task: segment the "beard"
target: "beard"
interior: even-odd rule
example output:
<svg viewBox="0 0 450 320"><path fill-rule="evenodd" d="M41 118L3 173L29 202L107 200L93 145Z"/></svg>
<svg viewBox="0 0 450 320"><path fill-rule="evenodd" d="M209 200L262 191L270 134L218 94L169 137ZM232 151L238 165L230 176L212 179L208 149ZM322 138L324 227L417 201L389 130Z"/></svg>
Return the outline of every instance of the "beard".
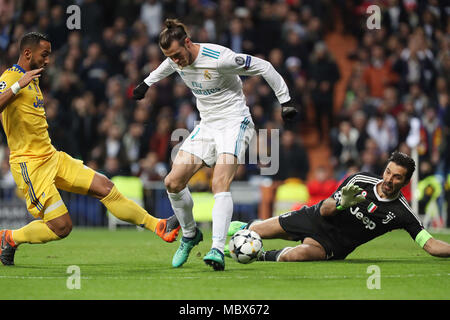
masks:
<svg viewBox="0 0 450 320"><path fill-rule="evenodd" d="M30 68L31 70L38 69L42 67L43 67L43 65L39 65L33 58L30 61Z"/></svg>
<svg viewBox="0 0 450 320"><path fill-rule="evenodd" d="M39 67L37 63L32 60L30 62L30 68L31 70L38 69Z"/></svg>
<svg viewBox="0 0 450 320"><path fill-rule="evenodd" d="M191 52L188 51L188 65L192 64L194 60Z"/></svg>
<svg viewBox="0 0 450 320"><path fill-rule="evenodd" d="M388 184L390 183L383 182L382 185L382 190L385 195L389 197L391 197L397 194L399 190L395 189L393 184Z"/></svg>

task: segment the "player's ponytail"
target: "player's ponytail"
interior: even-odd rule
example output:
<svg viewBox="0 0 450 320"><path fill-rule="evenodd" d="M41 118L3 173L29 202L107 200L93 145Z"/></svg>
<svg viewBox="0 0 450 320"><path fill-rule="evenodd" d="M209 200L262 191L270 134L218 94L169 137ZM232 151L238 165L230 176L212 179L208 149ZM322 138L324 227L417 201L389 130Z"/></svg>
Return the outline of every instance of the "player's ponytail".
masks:
<svg viewBox="0 0 450 320"><path fill-rule="evenodd" d="M185 25L176 19L166 19L164 23L166 27L160 34L159 39L159 44L161 48L166 50L170 47L171 43L175 40L179 42L181 46L184 40L189 36L187 33Z"/></svg>

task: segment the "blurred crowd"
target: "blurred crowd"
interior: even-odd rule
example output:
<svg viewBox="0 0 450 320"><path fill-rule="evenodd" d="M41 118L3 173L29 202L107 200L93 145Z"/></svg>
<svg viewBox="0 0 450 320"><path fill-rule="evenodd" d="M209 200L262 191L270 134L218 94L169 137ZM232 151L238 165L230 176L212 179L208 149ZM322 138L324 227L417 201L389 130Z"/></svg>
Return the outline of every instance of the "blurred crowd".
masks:
<svg viewBox="0 0 450 320"><path fill-rule="evenodd" d="M285 79L301 112L297 122L286 129L283 124L278 103L271 89L261 77L243 78L244 91L257 129L280 129L280 169L272 180L282 181L294 177L306 182L311 167L307 149L302 142L300 133L302 126L310 125L318 130L320 140L328 143L332 156L332 170L324 179L340 180L352 170L363 170L381 174L382 167L390 152L398 149L409 154L416 146L421 163L420 176L438 173L446 175L450 169L449 135L450 39L450 7L437 0L334 1L328 0L231 1L187 0L120 0L112 1L80 0L76 1L54 0L0 0L0 73L18 60L18 39L27 31L37 31L47 34L52 42L51 63L41 81L50 133L54 147L82 160L88 165L108 175L134 175L146 180L162 180L170 168L173 151L181 140L171 135L178 129L191 130L199 119L192 94L176 74L151 87L143 100L136 102L131 99L132 89L163 61L164 57L156 42L165 18L178 18L187 25L193 42L209 42L224 45L235 51L251 54L268 60ZM342 106L334 107L336 84L341 78L342 72L325 41L327 33L334 30L339 20L343 25L343 32L357 38L357 49L348 56L352 69ZM366 8L373 3L381 9L381 29L368 30ZM72 4L78 5L81 13L81 30L68 30L66 23L70 14L65 9ZM250 164L240 167L236 180L248 180L258 175L261 164ZM0 161L7 161L6 140L2 136ZM208 173L197 179L201 186L208 177Z"/></svg>
<svg viewBox="0 0 450 320"><path fill-rule="evenodd" d="M424 1L407 1L392 0L383 2L381 29L372 31L365 28L356 29L350 25L348 27L358 31L358 48L350 57L354 63L351 77L348 84L344 103L338 115L338 120L333 133L333 147L336 164L341 165L361 159L363 170L379 173L382 165L391 151L397 149L409 154L412 148L417 147L420 163L429 163L431 171L445 174L449 172L448 140L450 119L449 105L450 71L450 6L444 7L444 3L436 0ZM426 173L420 170L421 175Z"/></svg>

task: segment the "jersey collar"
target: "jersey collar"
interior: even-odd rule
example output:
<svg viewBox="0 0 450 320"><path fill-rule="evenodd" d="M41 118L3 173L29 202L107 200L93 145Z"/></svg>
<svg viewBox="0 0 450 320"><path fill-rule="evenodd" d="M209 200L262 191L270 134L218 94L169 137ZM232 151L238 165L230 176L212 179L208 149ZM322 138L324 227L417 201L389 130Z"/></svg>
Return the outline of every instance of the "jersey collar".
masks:
<svg viewBox="0 0 450 320"><path fill-rule="evenodd" d="M17 68L22 73L26 73L26 72L22 67L17 64L13 64L13 67Z"/></svg>
<svg viewBox="0 0 450 320"><path fill-rule="evenodd" d="M373 191L378 201L385 202L389 202L397 200L400 194L400 190L398 193L394 198L381 198L378 193L377 190L377 186L384 181L382 180L373 186Z"/></svg>

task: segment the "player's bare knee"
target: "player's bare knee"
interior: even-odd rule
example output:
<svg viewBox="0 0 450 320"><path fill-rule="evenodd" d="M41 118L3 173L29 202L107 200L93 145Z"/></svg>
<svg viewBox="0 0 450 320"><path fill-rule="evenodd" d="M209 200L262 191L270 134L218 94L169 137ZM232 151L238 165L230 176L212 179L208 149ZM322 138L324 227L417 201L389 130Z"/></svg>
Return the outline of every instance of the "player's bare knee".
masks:
<svg viewBox="0 0 450 320"><path fill-rule="evenodd" d="M47 224L50 229L61 239L66 237L71 233L72 229L72 222L70 221L65 221L62 223L60 222L56 223L48 222Z"/></svg>
<svg viewBox="0 0 450 320"><path fill-rule="evenodd" d="M109 179L105 176L103 176L102 187L102 197L105 197L110 193L114 186L114 183Z"/></svg>
<svg viewBox="0 0 450 320"><path fill-rule="evenodd" d="M214 194L222 192L228 192L230 189L230 187L232 180L227 178L223 176L217 176L219 177L214 176L211 185L212 193Z"/></svg>
<svg viewBox="0 0 450 320"><path fill-rule="evenodd" d="M103 199L105 197L110 193L114 186L114 183L108 178L104 175L99 173L96 173L95 175L89 191L88 194L95 197L99 199Z"/></svg>
<svg viewBox="0 0 450 320"><path fill-rule="evenodd" d="M54 233L59 236L57 237L63 238L67 237L71 232L72 230L72 223L68 224L59 229L58 230L58 231Z"/></svg>
<svg viewBox="0 0 450 320"><path fill-rule="evenodd" d="M100 174L98 178L99 180L99 185L96 191L97 194L95 195L99 198L102 199L108 195L110 193L114 186L114 184L110 179L105 176L101 174Z"/></svg>
<svg viewBox="0 0 450 320"><path fill-rule="evenodd" d="M169 193L178 193L182 191L186 186L186 184L182 182L177 179L175 179L169 174L164 180L164 182L166 189Z"/></svg>

